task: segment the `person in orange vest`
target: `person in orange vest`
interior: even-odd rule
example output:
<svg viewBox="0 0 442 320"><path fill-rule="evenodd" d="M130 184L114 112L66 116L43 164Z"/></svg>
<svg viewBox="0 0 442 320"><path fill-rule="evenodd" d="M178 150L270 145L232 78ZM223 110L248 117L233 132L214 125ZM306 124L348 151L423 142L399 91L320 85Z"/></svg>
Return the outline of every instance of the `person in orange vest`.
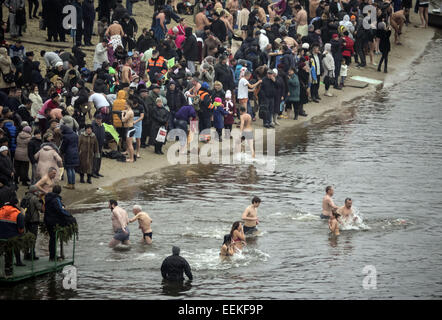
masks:
<svg viewBox="0 0 442 320"><path fill-rule="evenodd" d="M211 97L209 93L209 86L207 82L203 82L199 91L198 92L199 100L199 108L198 112L199 124L199 128L200 132L206 129L211 129L211 118L213 114L213 106L211 103Z"/></svg>
<svg viewBox="0 0 442 320"><path fill-rule="evenodd" d="M11 201L8 202L0 208L0 239L9 239L24 234L25 228L25 218L23 214L17 206L19 202L15 196ZM12 265L13 261L12 251L7 249L4 253L5 257L5 275L8 276L12 275L13 271ZM20 255L20 251L16 249L15 253L16 259L16 266L25 266L21 261Z"/></svg>
<svg viewBox="0 0 442 320"><path fill-rule="evenodd" d="M128 92L129 90L129 84L123 82L120 86L123 90L118 91L117 98L114 102L112 108L112 115L113 125L120 136L121 146L123 146L123 142L126 136L126 130L122 121L122 111L126 110L127 100L129 96Z"/></svg>
<svg viewBox="0 0 442 320"><path fill-rule="evenodd" d="M153 50L151 59L148 60L147 70L150 80L151 78L152 83L156 81L155 75L158 73L163 75L164 76L167 72L168 70L167 63L166 59L162 56L159 55L159 51L157 50Z"/></svg>

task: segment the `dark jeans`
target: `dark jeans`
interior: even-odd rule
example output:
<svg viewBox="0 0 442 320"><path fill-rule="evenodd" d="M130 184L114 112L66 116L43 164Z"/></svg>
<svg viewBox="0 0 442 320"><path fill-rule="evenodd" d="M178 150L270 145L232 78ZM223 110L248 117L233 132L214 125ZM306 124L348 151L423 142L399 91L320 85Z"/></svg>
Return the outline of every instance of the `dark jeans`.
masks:
<svg viewBox="0 0 442 320"><path fill-rule="evenodd" d="M81 24L79 25L77 25L76 36L76 44L77 46L81 46L82 44L82 40L83 34L84 32Z"/></svg>
<svg viewBox="0 0 442 320"><path fill-rule="evenodd" d="M48 231L49 237L49 258L51 259L55 259L56 252L56 239L55 226L50 225L46 225Z"/></svg>
<svg viewBox="0 0 442 320"><path fill-rule="evenodd" d="M300 112L302 109L302 104L298 101L296 102L286 102L287 106L287 109L291 109L293 106L294 113L297 118L300 113Z"/></svg>
<svg viewBox="0 0 442 320"><path fill-rule="evenodd" d="M23 161L15 160L14 163L14 165L16 173L16 182L17 184L20 177L20 181L24 183L30 181L29 176L28 178L29 166L29 162L27 161Z"/></svg>
<svg viewBox="0 0 442 320"><path fill-rule="evenodd" d="M365 44L362 40L356 40L355 44L357 56L358 56L360 60L360 64L364 66L366 65L366 60L364 48Z"/></svg>
<svg viewBox="0 0 442 320"><path fill-rule="evenodd" d="M141 143L141 145L146 145L146 141L147 137L149 137L151 130L151 122L147 121L143 121L145 120L143 118L142 125Z"/></svg>
<svg viewBox="0 0 442 320"><path fill-rule="evenodd" d="M96 157L94 158L93 167L93 174L98 175L101 168L101 161L102 159L100 155L100 158L96 158ZM101 155L101 150L100 153Z"/></svg>
<svg viewBox="0 0 442 320"><path fill-rule="evenodd" d="M338 57L337 56L334 60L335 66L335 82L334 87L337 87L339 82L340 71L342 62L342 56Z"/></svg>
<svg viewBox="0 0 442 320"><path fill-rule="evenodd" d="M155 141L155 151L156 153L161 152L162 152L162 148L163 144L162 142Z"/></svg>
<svg viewBox="0 0 442 320"><path fill-rule="evenodd" d="M47 36L49 41L58 41L58 36L57 27L48 27L47 30ZM41 120L43 119L39 119L39 123Z"/></svg>
<svg viewBox="0 0 442 320"><path fill-rule="evenodd" d="M200 132L206 129L210 129L211 127L210 115L208 114L204 114L200 113L199 120L199 130Z"/></svg>
<svg viewBox="0 0 442 320"><path fill-rule="evenodd" d="M313 99L318 98L319 98L319 93L320 81L320 77L318 74L317 79L317 83L313 84L312 82L311 87L311 96Z"/></svg>
<svg viewBox="0 0 442 320"><path fill-rule="evenodd" d="M37 17L37 11L39 7L39 0L28 0L29 6L29 19L33 18L32 17L32 16ZM33 15L32 13L32 9L34 8Z"/></svg>
<svg viewBox="0 0 442 320"><path fill-rule="evenodd" d="M67 167L66 169L68 184L73 184L71 185L75 184L75 169L72 167Z"/></svg>
<svg viewBox="0 0 442 320"><path fill-rule="evenodd" d="M85 21L84 24L84 40L85 44L91 43L92 36L94 24L94 21Z"/></svg>
<svg viewBox="0 0 442 320"><path fill-rule="evenodd" d="M128 12L129 15L132 15L133 14L132 9L133 9L133 5L131 1L132 0L126 0L126 8Z"/></svg>
<svg viewBox="0 0 442 320"><path fill-rule="evenodd" d="M383 61L384 63L384 70L387 71L388 59L388 52L383 52L378 67L379 72L380 71Z"/></svg>

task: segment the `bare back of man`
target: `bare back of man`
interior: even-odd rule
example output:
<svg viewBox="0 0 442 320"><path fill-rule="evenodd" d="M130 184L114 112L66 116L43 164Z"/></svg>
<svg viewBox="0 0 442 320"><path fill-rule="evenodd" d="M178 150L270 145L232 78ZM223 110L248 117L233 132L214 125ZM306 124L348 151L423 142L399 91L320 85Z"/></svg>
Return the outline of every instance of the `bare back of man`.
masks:
<svg viewBox="0 0 442 320"><path fill-rule="evenodd" d="M251 151L252 157L255 158L255 153L253 144L254 140L254 137L252 125L252 120L251 115L247 113L242 111L240 116L241 122L240 128L241 132L241 137L242 141L246 140L249 147Z"/></svg>

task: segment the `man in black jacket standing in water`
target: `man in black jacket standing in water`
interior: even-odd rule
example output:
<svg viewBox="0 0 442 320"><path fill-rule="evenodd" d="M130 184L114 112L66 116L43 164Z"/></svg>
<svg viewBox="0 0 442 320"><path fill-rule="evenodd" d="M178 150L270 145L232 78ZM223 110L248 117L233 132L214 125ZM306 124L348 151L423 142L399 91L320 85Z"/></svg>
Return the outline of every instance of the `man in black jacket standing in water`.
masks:
<svg viewBox="0 0 442 320"><path fill-rule="evenodd" d="M180 251L179 247L173 246L172 251L173 255L166 258L163 262L161 268L162 277L166 280L171 281L184 281L183 271L190 280L194 280L192 275L190 266L188 263L183 257L179 256Z"/></svg>

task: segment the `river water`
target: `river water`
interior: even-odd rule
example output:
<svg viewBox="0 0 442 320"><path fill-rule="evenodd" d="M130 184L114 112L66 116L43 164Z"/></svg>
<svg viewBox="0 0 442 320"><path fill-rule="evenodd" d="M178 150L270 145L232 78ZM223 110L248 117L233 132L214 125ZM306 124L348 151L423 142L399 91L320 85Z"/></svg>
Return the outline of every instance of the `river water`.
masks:
<svg viewBox="0 0 442 320"><path fill-rule="evenodd" d="M78 207L76 216L80 227L80 239L77 249L78 282L76 291L63 290L61 273L25 282L12 288L1 288L0 298L57 299L302 299L384 299L442 298L442 170L442 113L441 109L442 93L442 39L436 39L406 75L402 82L355 101L346 108L317 118L303 128L290 130L278 135L275 173L271 174L261 172L253 165L200 165L171 167L145 176L140 184L126 185L118 195L101 193L91 201ZM135 224L131 225L132 250L123 252L112 250L106 246L112 236L110 213L106 201L111 197L118 197L121 206L129 210L133 204L140 204L153 218L153 246L144 246L138 243L142 235ZM221 261L218 256L223 237L256 194L263 200L259 210L261 235L247 245L243 253L227 261ZM335 202L341 206L346 197L350 197L364 224L342 230L338 240L329 236L327 223L319 218L325 186L331 184L335 189ZM160 270L162 259L171 254L172 245L181 246L181 255L190 262L195 280L179 288L171 288L162 284ZM363 268L368 268L377 281L368 282ZM373 285L372 289L364 288L364 283Z"/></svg>

